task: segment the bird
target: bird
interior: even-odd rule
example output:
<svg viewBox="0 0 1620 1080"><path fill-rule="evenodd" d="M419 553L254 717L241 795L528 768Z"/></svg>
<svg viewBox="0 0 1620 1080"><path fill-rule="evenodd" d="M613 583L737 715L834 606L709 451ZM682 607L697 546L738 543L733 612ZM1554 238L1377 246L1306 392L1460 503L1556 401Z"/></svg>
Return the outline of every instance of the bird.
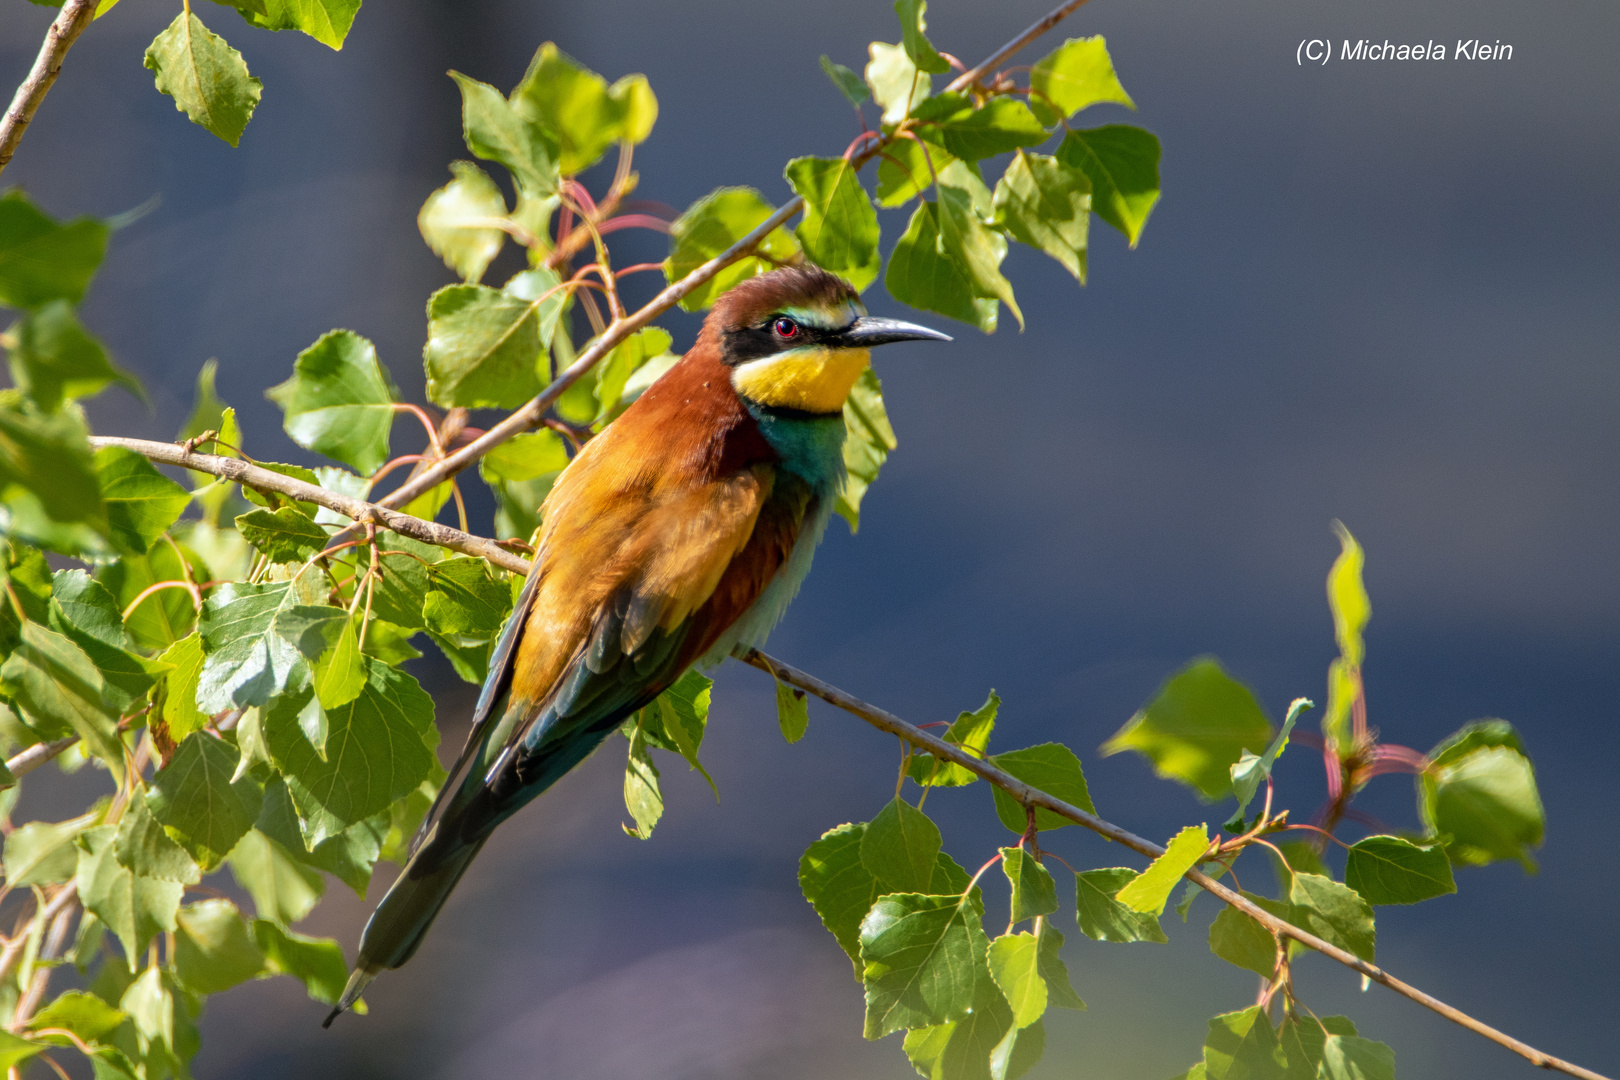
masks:
<svg viewBox="0 0 1620 1080"><path fill-rule="evenodd" d="M717 298L690 350L575 455L546 497L530 572L493 650L465 744L415 838L414 851L365 926L351 978L323 1027L352 1006L378 973L401 966L414 955L454 887L496 827L578 765L631 714L650 703L693 666L711 667L736 651L761 644L800 588L845 479L843 406L878 344L919 340L951 341L948 335L920 325L869 315L850 283L812 264L782 267L744 280Z"/></svg>

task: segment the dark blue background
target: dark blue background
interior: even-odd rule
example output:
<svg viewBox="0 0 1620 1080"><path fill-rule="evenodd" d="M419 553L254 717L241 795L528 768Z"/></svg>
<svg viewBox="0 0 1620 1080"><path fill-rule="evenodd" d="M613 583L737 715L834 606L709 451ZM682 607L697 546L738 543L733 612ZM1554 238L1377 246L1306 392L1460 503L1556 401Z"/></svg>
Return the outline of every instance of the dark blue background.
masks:
<svg viewBox="0 0 1620 1080"><path fill-rule="evenodd" d="M1459 874L1460 895L1380 914L1380 961L1397 974L1549 1051L1610 1072L1620 1069L1615 783L1618 402L1616 10L1594 3L1097 1L1066 24L1067 34L1104 33L1142 122L1164 140L1164 198L1136 252L1099 225L1084 291L1045 258L1018 249L1006 264L1031 324L986 338L959 327L956 347L898 347L878 360L901 446L870 496L858 538L836 524L772 651L916 722L947 719L1001 691L1000 748L1059 738L1081 751L1099 810L1149 837L1221 817L1129 756L1102 760L1094 750L1185 659L1214 652L1277 714L1295 694L1319 697L1333 645L1322 585L1341 517L1368 547L1370 717L1389 740L1426 749L1467 720L1494 714L1518 724L1537 761L1549 820L1539 877L1506 865ZM178 6L127 0L85 35L5 176L58 215L117 213L161 194L161 208L117 236L84 316L153 393L155 416L115 391L91 406L98 431L171 438L188 410L196 368L212 355L256 455L301 461L261 394L322 331L345 326L371 337L408 396L420 401L425 297L451 277L419 241L413 216L462 149L450 66L508 88L547 38L609 77L645 71L663 107L658 129L636 155L643 196L683 207L718 184L752 184L781 201L786 158L840 152L858 128L815 64L820 52L860 69L866 42L897 37L889 4L369 2L340 55L302 36L249 30L228 8L197 8L265 81L264 100L237 151L178 116L141 66L141 52ZM370 1017L319 1030L320 1009L286 979L251 985L210 1002L200 1076L906 1077L898 1042L861 1043L859 987L796 890L797 852L827 826L872 815L889 794L898 748L851 718L817 706L804 743L782 745L764 676L733 664L719 671L706 758L724 802L681 767L664 770L670 809L650 843L623 837L618 752L602 754L496 836L416 961L376 984ZM1196 1060L1207 1016L1252 1002L1255 981L1207 955L1207 899L1167 948L1095 945L1072 932L1067 958L1089 1013L1053 1016L1043 1076L1158 1080ZM1529 1064L1315 957L1300 963L1304 1000L1393 1045L1406 1078L1531 1077ZM1295 47L1306 37L1511 42L1511 61L1295 65ZM1044 0L972 5L942 1L929 13L935 43L971 62L1038 17ZM1000 840L983 786L928 801L958 861L977 867ZM0 83L21 78L52 13L12 0L0 36ZM1319 764L1298 749L1281 764L1283 802L1304 815L1323 797ZM308 925L352 945L368 908L338 886ZM449 741L457 741L472 691L424 660ZM1416 823L1408 781L1386 777L1367 794L1366 807L1399 827ZM1049 843L1077 866L1134 861L1074 828ZM685 348L696 319L661 319ZM647 239L625 256L656 259L661 243ZM905 217L885 211L886 248ZM1125 119L1109 106L1085 123Z"/></svg>

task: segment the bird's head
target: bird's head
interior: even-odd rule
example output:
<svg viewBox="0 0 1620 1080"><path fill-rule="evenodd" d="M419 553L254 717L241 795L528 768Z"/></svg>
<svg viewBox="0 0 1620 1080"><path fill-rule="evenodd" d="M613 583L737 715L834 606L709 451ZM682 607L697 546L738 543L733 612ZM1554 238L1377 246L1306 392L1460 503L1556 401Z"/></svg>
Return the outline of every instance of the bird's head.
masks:
<svg viewBox="0 0 1620 1080"><path fill-rule="evenodd" d="M952 340L949 336L923 326L868 315L855 289L837 276L812 265L779 269L744 281L720 297L706 321L703 334L718 350L739 396L764 406L818 415L838 414L861 372L868 366L871 346L907 340Z"/></svg>

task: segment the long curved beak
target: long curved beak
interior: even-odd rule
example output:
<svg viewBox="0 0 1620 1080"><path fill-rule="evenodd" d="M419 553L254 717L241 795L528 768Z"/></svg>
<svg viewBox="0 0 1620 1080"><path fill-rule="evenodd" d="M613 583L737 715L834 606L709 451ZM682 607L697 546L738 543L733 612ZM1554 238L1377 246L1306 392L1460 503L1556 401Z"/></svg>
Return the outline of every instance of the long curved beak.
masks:
<svg viewBox="0 0 1620 1080"><path fill-rule="evenodd" d="M864 348L888 343L917 340L953 341L952 337L936 330L920 325L893 319L864 315L859 317L839 335L839 345L852 348Z"/></svg>

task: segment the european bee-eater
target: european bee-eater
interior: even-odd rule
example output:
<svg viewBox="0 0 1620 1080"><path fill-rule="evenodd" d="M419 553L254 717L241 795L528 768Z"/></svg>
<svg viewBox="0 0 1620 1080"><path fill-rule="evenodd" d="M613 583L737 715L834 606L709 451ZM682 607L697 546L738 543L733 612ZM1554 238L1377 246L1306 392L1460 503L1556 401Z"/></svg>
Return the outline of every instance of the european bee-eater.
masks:
<svg viewBox="0 0 1620 1080"><path fill-rule="evenodd" d="M491 655L468 740L425 822L412 857L367 923L349 986L326 1023L348 1008L377 973L409 961L455 885L495 827L578 765L629 715L649 703L693 665L713 665L738 648L761 644L802 584L844 478L842 409L875 344L950 337L925 327L867 315L855 290L840 278L814 267L792 267L748 279L718 299L691 350L573 458L542 505L543 523L530 575Z"/></svg>

